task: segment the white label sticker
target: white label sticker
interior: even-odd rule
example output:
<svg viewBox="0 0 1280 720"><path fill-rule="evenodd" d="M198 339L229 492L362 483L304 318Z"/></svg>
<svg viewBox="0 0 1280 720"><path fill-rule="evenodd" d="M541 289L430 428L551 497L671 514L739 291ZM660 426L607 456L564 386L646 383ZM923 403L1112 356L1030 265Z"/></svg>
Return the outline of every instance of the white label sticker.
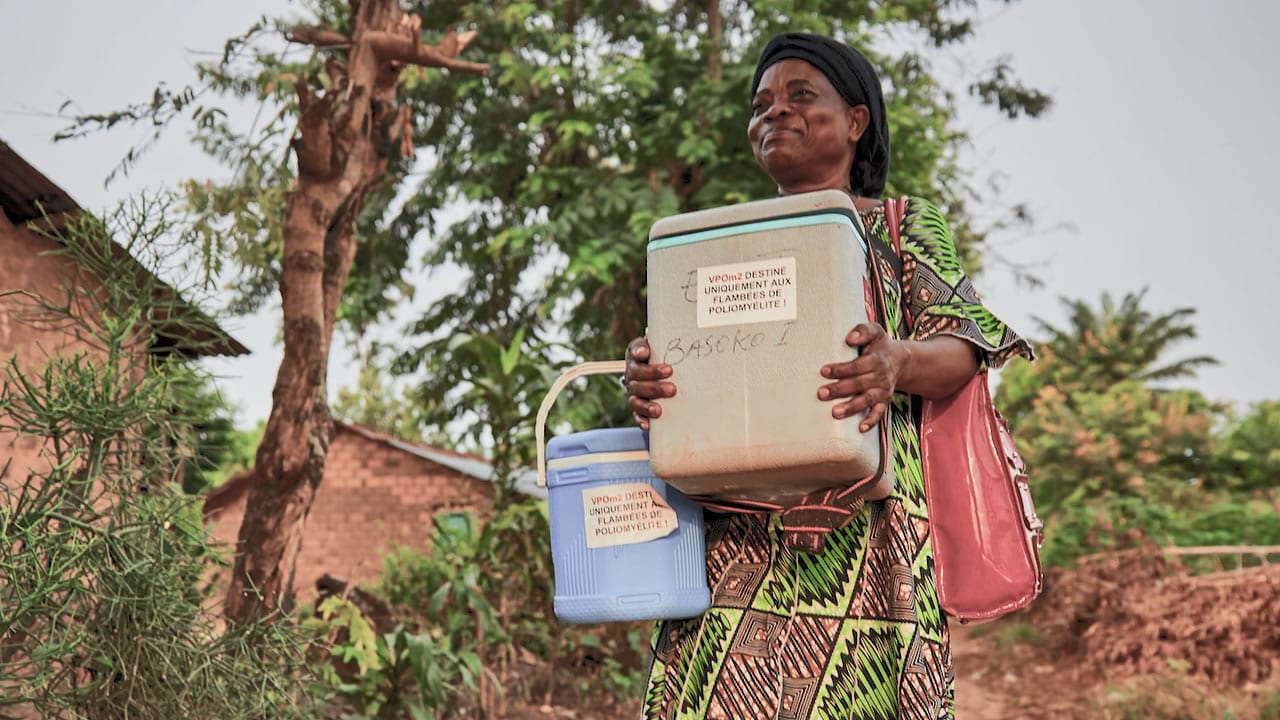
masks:
<svg viewBox="0 0 1280 720"><path fill-rule="evenodd" d="M765 260L697 268L697 326L701 328L752 323L795 320L796 316L796 261L793 256Z"/></svg>
<svg viewBox="0 0 1280 720"><path fill-rule="evenodd" d="M677 529L678 523L676 512L652 486L646 483L626 483L582 490L587 548L597 548L641 543L667 536Z"/></svg>

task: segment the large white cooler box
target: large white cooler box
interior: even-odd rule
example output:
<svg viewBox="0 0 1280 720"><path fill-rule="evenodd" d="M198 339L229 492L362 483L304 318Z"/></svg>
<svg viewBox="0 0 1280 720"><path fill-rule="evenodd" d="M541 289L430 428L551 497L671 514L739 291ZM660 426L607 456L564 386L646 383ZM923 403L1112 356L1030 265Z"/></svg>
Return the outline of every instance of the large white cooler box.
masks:
<svg viewBox="0 0 1280 720"><path fill-rule="evenodd" d="M866 245L857 211L846 193L828 190L699 211L661 219L652 226L648 251L648 336L654 362L671 364L678 391L675 398L661 399L662 415L650 424L650 463L655 473L685 493L788 504L815 490L847 485L874 474L880 463L880 432L859 433L860 416L836 420L830 415L834 402L818 400L817 389L828 381L818 372L825 363L852 360L857 353L844 342L849 330L867 320ZM868 497L884 497L893 489L890 466Z"/></svg>

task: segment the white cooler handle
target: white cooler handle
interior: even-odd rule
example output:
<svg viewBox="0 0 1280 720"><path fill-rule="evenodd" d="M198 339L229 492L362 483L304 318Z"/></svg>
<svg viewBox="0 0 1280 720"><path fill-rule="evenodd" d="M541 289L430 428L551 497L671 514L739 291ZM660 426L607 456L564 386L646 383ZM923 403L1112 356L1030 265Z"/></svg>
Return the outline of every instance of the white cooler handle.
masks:
<svg viewBox="0 0 1280 720"><path fill-rule="evenodd" d="M546 466L545 423L550 410L559 394L568 383L581 376L601 374L619 374L625 372L626 360L600 361L581 363L566 370L554 381L543 400L536 417L535 434L537 446L537 487L546 487Z"/></svg>

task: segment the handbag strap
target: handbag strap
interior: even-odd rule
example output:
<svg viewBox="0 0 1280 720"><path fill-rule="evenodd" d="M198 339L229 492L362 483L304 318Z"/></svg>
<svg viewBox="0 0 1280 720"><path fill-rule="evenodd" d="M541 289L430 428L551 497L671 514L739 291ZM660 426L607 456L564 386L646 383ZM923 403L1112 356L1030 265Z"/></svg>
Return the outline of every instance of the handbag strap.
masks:
<svg viewBox="0 0 1280 720"><path fill-rule="evenodd" d="M893 244L893 248L896 254L901 258L900 226L905 210L905 198L890 198L884 202L884 210L887 228Z"/></svg>
<svg viewBox="0 0 1280 720"><path fill-rule="evenodd" d="M901 288L903 302L900 303L900 308L904 315L908 328L914 325L907 293L908 280L907 275L907 264L902 256L901 237L901 225L904 218L907 198L903 197L886 199L883 205L887 229L891 239L893 251L899 265L895 268Z"/></svg>
<svg viewBox="0 0 1280 720"><path fill-rule="evenodd" d="M873 295L878 306L875 311L878 316L876 319L884 329L886 333L892 335L893 329L888 326L888 320L887 307L884 295L883 280L876 253L868 253L870 282L873 287ZM885 413L878 425L878 429L881 450L880 457L880 464L875 474L868 479L871 483L877 482L884 474L886 467L886 463L891 462L893 447L889 436L890 414L887 408Z"/></svg>

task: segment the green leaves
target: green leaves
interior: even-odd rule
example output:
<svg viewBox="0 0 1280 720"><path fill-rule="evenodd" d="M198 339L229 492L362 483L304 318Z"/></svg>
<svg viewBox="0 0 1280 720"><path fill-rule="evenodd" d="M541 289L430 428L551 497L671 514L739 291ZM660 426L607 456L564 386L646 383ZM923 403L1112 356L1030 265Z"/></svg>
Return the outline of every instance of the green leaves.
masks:
<svg viewBox="0 0 1280 720"><path fill-rule="evenodd" d="M1223 430L1221 443L1215 461L1214 484L1242 491L1266 493L1270 498L1275 499L1280 477L1280 400L1267 400L1254 403L1242 417L1232 418ZM1280 517L1280 503L1276 503L1275 510Z"/></svg>
<svg viewBox="0 0 1280 720"><path fill-rule="evenodd" d="M1061 299L1070 321L1065 327L1056 327L1043 320L1038 320L1041 331L1048 336L1040 345L1042 356L1033 369L1013 375L1014 382L1007 391L997 392L1001 405L1013 423L1026 411L1031 398L1018 378L1031 375L1040 379L1039 386L1056 386L1069 397L1086 392L1103 392L1117 383L1131 380L1146 384L1194 377L1198 368L1217 364L1217 359L1207 356L1196 356L1168 362L1165 357L1174 346L1197 335L1191 319L1195 312L1193 308L1179 308L1159 316L1141 306L1145 291L1125 294L1119 302L1105 291L1097 308L1081 300Z"/></svg>
<svg viewBox="0 0 1280 720"><path fill-rule="evenodd" d="M1026 87L1013 78L1008 57L1001 57L976 81L969 86L969 92L982 100L987 104L995 106L1010 119L1015 119L1021 116L1037 117L1049 110L1052 104L1051 98L1045 93Z"/></svg>
<svg viewBox="0 0 1280 720"><path fill-rule="evenodd" d="M454 635L437 629L414 633L402 625L378 635L355 603L333 595L325 599L317 609L318 616L308 624L317 635L336 639L328 648L331 658L355 666L354 674L345 677L330 664L321 664L320 671L334 691L350 704L361 717L384 717L398 710L407 710L411 718L448 718L466 693L475 691L479 676L487 673L479 656L474 652L455 648Z"/></svg>
<svg viewBox="0 0 1280 720"><path fill-rule="evenodd" d="M361 677L383 669L383 662L379 654L379 640L372 627L354 603L337 596L331 596L324 599L317 609L318 616L325 623L324 628L329 631L345 630L345 639L329 648L331 654L344 662L356 664Z"/></svg>
<svg viewBox="0 0 1280 720"><path fill-rule="evenodd" d="M748 85L756 56L767 38L783 29L805 29L837 35L863 48L883 71L894 134L890 192L934 197L951 219L967 268L977 271L976 245L985 232L972 221L964 198L976 198L957 159L965 138L954 122L954 97L932 74L927 56L899 49L918 39L935 46L961 42L973 33L978 10L971 0L915 0L891 3L779 0L712 4L549 0L545 2L459 3L414 2L408 5L433 32L462 27L478 31L470 53L493 64L484 78L407 70L401 75L401 98L412 109L413 137L435 160L424 168L393 160L388 186L372 193L359 220L360 247L338 318L359 337L387 318L394 306L411 296L409 244L430 232L429 264L453 262L470 274L460 302L445 301L416 324L425 341L455 330L501 337L504 347L518 327L527 326L525 356L537 357L546 337L565 341L573 358L614 357L644 327L644 236L655 217L768 196L776 190L757 168L745 140ZM279 277L284 193L296 179L289 146L297 122L296 83L329 87L324 52L299 53L275 40L281 25L264 19L227 43L220 60L197 65L200 88L157 92L154 98L117 114L78 118L71 132L128 122L193 119L195 141L231 171L229 181L190 183L186 190L196 215L190 237L209 252L211 273L229 276L223 257L236 265L234 312L255 311L274 293ZM975 92L1013 117L1037 115L1048 103L1044 96L1019 84L1003 58L973 82ZM350 5L338 0L308 0L305 20L343 31L350 27ZM218 101L260 103L259 119L252 127L232 127ZM446 357L425 366L448 366Z"/></svg>
<svg viewBox="0 0 1280 720"><path fill-rule="evenodd" d="M35 441L37 451L0 465L0 715L15 707L48 718L91 714L113 717L310 717L301 691L301 643L288 622L224 628L207 603L208 570L221 562L220 550L211 543L196 499L182 491L179 483L196 474L206 454L201 446L217 431L205 424L207 383L191 359L208 349L218 330L200 311L175 299L178 292L156 279L189 257L167 247L170 205L143 199L104 219L72 222L58 238L70 273L60 291L9 297L3 310L48 332L49 354L42 358L10 359L0 370L0 432Z"/></svg>
<svg viewBox="0 0 1280 720"><path fill-rule="evenodd" d="M347 695L367 709L375 702L402 702L415 717L459 717L478 702L475 691L483 679L493 688L498 681L491 668L530 652L546 658L567 640L560 636L552 611L552 577L545 504L526 499L502 504L480 530L468 522L465 531L437 517L432 549L428 554L400 547L386 558L380 590L388 601L420 619L382 636L377 646L384 667Z"/></svg>
<svg viewBox="0 0 1280 720"><path fill-rule="evenodd" d="M474 384L476 398L495 391L498 377L460 376L450 366L479 367L474 350L435 340L452 332L491 336L505 349L523 327L524 362L547 362L546 338L564 339L567 349L550 366L570 360L620 357L625 343L644 330L645 243L653 220L679 212L770 196L777 190L757 167L746 141L747 97L754 59L767 38L784 27L838 33L868 50L885 73L894 130L892 191L938 198L960 230L961 250L971 250L982 234L968 220L961 198L967 196L956 158L964 136L954 125L952 96L931 76L927 60L919 55L879 53L875 40L896 32L921 33L939 43L956 41L971 32L972 9L966 2L932 1L880 5L809 0L720 3L721 18L708 17L704 4L600 3L424 4L420 9L427 27L467 26L478 30L475 53L495 61L494 73L470 83L423 82L404 95L418 118L417 138L424 143L466 151L441 153L416 188L423 198L387 225L401 238L422 227L420 215L443 216L446 197L472 199L463 219L435 234L432 262L452 262L470 274L461 302L444 301L416 324L426 343L406 355L398 369L422 376L425 405L438 408L446 395L488 419L496 415L464 400L458 387ZM625 412L616 410L583 422L596 425L626 421ZM509 436L514 426L494 425L493 436Z"/></svg>
<svg viewBox="0 0 1280 720"><path fill-rule="evenodd" d="M456 427L478 445L485 444L492 448L495 470L503 488L513 468L532 462L532 418L542 394L554 379L558 346L530 337L527 327L521 326L509 334L455 333L429 343L415 353L401 356L401 369L418 368L426 369L428 378L411 393L419 411L419 419L425 426L443 426L458 420Z"/></svg>
<svg viewBox="0 0 1280 720"><path fill-rule="evenodd" d="M1196 335L1191 307L1158 314L1142 307L1143 292L1126 294L1118 301L1105 292L1098 305L1063 298L1070 322L1062 328L1039 322L1048 337L1039 347L1040 358L1033 365L1015 364L1003 371L995 402L1008 416L1029 468L1037 505L1047 522L1046 560L1066 564L1083 554L1144 544L1169 545L1268 543L1275 539L1277 502L1272 491L1280 458L1273 450L1280 441L1280 403L1262 402L1243 417L1223 423L1223 408L1192 390L1170 388L1168 380L1195 377L1196 368L1218 362L1207 355L1172 361L1166 357L1171 347Z"/></svg>

